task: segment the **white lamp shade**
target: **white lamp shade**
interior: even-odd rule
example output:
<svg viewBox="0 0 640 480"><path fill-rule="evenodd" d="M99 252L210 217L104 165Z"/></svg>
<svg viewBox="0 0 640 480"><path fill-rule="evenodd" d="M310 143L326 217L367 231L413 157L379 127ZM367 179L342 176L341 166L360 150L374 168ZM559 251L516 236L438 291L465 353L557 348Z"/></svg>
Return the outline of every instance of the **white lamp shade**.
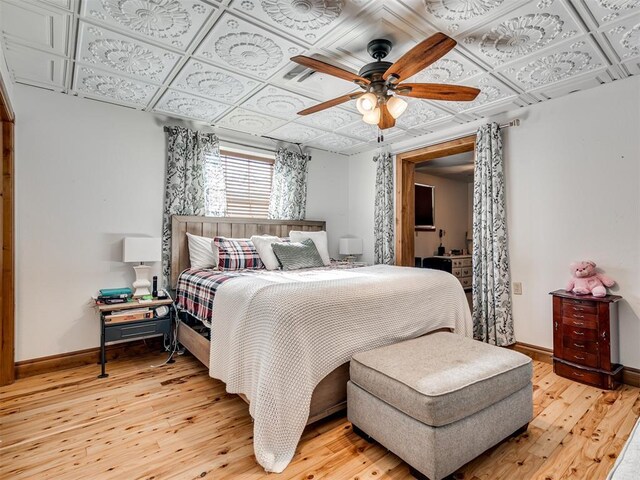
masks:
<svg viewBox="0 0 640 480"><path fill-rule="evenodd" d="M394 96L391 96L387 101L387 107L389 112L394 119L399 118L403 114L407 107L408 103L402 99Z"/></svg>
<svg viewBox="0 0 640 480"><path fill-rule="evenodd" d="M156 262L161 260L161 238L130 237L123 238L123 262L128 263Z"/></svg>
<svg viewBox="0 0 640 480"><path fill-rule="evenodd" d="M339 253L343 255L358 255L362 254L363 250L363 243L361 238L348 237L344 237L340 239L339 246Z"/></svg>
<svg viewBox="0 0 640 480"><path fill-rule="evenodd" d="M372 125L376 125L379 123L381 114L380 108L376 107L373 111L368 112L363 115L363 121L368 124Z"/></svg>
<svg viewBox="0 0 640 480"><path fill-rule="evenodd" d="M356 107L360 113L364 115L366 113L374 110L377 106L377 97L372 93L370 92L363 95L358 99L356 103Z"/></svg>

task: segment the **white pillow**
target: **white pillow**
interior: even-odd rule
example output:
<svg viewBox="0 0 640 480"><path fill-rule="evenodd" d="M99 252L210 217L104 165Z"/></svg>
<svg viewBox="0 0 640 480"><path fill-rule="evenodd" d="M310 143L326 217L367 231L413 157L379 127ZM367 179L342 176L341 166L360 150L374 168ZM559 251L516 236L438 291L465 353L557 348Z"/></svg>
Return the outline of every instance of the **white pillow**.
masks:
<svg viewBox="0 0 640 480"><path fill-rule="evenodd" d="M313 241L322 259L325 266L330 265L330 256L328 250L328 244L326 231L290 231L289 234L291 242L299 243L308 238Z"/></svg>
<svg viewBox="0 0 640 480"><path fill-rule="evenodd" d="M282 241L279 237L266 235L262 236L253 235L250 239L267 270L275 270L279 269L279 262L275 254L271 245L273 243L282 243Z"/></svg>
<svg viewBox="0 0 640 480"><path fill-rule="evenodd" d="M189 256L190 258L190 268L217 268L218 264L218 249L213 244L211 238L194 235L187 232Z"/></svg>

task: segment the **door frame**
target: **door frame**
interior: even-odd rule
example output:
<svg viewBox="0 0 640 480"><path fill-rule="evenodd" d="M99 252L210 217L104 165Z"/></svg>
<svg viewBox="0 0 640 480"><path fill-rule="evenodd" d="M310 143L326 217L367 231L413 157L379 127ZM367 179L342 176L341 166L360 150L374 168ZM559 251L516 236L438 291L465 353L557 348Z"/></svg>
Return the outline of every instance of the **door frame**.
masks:
<svg viewBox="0 0 640 480"><path fill-rule="evenodd" d="M0 78L0 119L1 131L2 175L0 188L1 204L0 210L2 230L2 252L0 256L0 386L12 383L15 379L15 283L14 273L15 269L14 250L14 199L15 115L9 100L8 92L1 76Z"/></svg>
<svg viewBox="0 0 640 480"><path fill-rule="evenodd" d="M413 266L415 253L415 164L442 157L475 150L476 135L474 134L417 149L396 154L395 173L396 177L395 220L395 241L396 265L405 266Z"/></svg>

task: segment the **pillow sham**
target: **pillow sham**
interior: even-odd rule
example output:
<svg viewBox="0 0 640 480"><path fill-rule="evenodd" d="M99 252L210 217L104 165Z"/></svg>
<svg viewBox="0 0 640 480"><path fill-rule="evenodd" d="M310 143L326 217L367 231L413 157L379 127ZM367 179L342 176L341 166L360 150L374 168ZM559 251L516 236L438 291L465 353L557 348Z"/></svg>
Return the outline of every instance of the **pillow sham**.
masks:
<svg viewBox="0 0 640 480"><path fill-rule="evenodd" d="M283 243L273 243L272 248L275 255L282 266L282 270L293 270L317 267L323 267L324 263L312 239L306 239L301 242Z"/></svg>
<svg viewBox="0 0 640 480"><path fill-rule="evenodd" d="M212 239L210 238L194 235L187 232L188 246L190 265L191 268L218 268L218 249L212 243Z"/></svg>
<svg viewBox="0 0 640 480"><path fill-rule="evenodd" d="M222 271L227 271L249 269L263 269L264 265L253 243L248 239L231 239L224 237L214 237L213 244L218 250L218 268Z"/></svg>
<svg viewBox="0 0 640 480"><path fill-rule="evenodd" d="M314 243L319 254L322 259L324 265L326 266L330 265L330 256L328 250L327 236L326 231L290 231L289 234L291 242L299 243L306 239L311 239Z"/></svg>
<svg viewBox="0 0 640 480"><path fill-rule="evenodd" d="M279 237L266 235L261 236L254 235L250 239L253 243L258 254L264 265L267 270L277 270L280 266L279 262L273 251L272 246L273 243L281 243L282 241Z"/></svg>

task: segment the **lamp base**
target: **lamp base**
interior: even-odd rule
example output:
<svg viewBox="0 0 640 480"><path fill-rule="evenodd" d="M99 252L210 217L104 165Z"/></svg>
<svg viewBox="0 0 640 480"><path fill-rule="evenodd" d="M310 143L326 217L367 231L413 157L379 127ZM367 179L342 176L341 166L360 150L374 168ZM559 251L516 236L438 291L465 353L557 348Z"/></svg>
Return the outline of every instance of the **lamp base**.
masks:
<svg viewBox="0 0 640 480"><path fill-rule="evenodd" d="M133 267L136 275L136 279L132 285L135 290L133 296L136 297L141 297L147 295L151 295L150 286L151 288L150 273L151 267L144 265L140 265Z"/></svg>

